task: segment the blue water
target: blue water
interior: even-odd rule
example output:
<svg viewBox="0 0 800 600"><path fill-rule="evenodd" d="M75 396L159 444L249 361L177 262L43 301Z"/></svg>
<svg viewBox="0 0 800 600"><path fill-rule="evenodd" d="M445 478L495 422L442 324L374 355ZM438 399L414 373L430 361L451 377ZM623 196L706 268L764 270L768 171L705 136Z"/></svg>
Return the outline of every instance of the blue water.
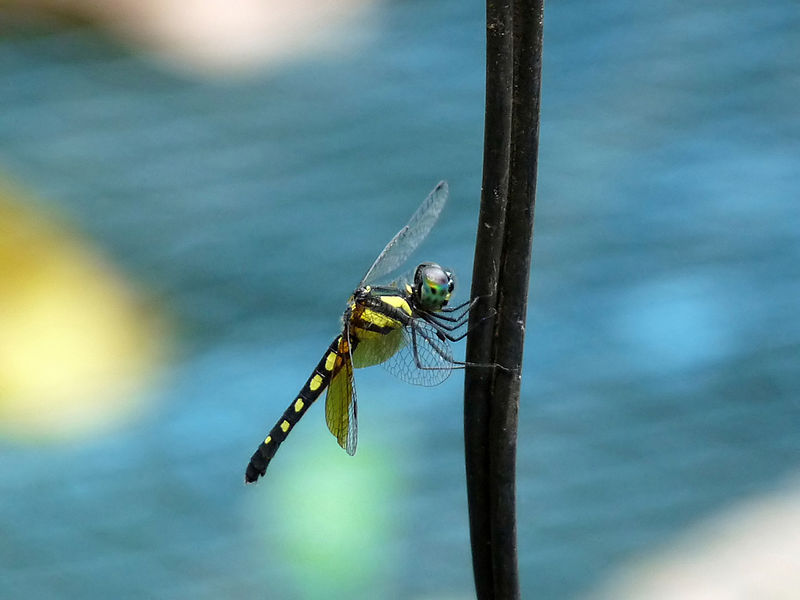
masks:
<svg viewBox="0 0 800 600"><path fill-rule="evenodd" d="M321 407L313 407L256 488L241 485L245 462L301 385L336 331L344 301L373 258L440 178L450 181L452 199L426 247L426 257L455 268L462 291L468 287L481 175L483 107L483 8L476 2L381 3L366 47L353 54L315 57L237 82L206 82L164 70L87 28L35 29L0 41L0 169L72 222L175 323L180 354L165 370L149 412L116 432L62 445L3 444L0 483L0 596L11 598L472 598L465 497L460 376L435 389L412 388L376 368L359 373L360 447L354 459L346 456L326 432ZM527 598L577 598L620 567L737 500L768 491L800 467L799 266L800 13L790 0L768 3L552 3L547 5L538 199L520 426L518 503L521 583Z"/></svg>

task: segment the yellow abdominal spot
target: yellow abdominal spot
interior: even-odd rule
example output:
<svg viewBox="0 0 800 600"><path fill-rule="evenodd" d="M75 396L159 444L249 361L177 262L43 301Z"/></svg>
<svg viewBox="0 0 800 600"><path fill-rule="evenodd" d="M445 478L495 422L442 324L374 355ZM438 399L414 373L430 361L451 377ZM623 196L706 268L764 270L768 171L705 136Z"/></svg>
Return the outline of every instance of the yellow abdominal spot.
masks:
<svg viewBox="0 0 800 600"><path fill-rule="evenodd" d="M295 412L299 412L303 409L304 405L303 399L299 398L298 398L294 404L294 408Z"/></svg>
<svg viewBox="0 0 800 600"><path fill-rule="evenodd" d="M290 424L288 421L284 420L281 424L280 426L281 430L285 433L288 432L289 428L290 428Z"/></svg>
<svg viewBox="0 0 800 600"><path fill-rule="evenodd" d="M322 377L318 374L316 374L311 380L309 384L309 386L310 390L315 391L321 386L322 382Z"/></svg>
<svg viewBox="0 0 800 600"><path fill-rule="evenodd" d="M332 371L334 367L336 361L337 355L335 352L332 352L327 356L326 361L324 366L327 371Z"/></svg>
<svg viewBox="0 0 800 600"><path fill-rule="evenodd" d="M268 444L267 445L272 441L271 436L266 436L268 437L264 440L264 444Z"/></svg>

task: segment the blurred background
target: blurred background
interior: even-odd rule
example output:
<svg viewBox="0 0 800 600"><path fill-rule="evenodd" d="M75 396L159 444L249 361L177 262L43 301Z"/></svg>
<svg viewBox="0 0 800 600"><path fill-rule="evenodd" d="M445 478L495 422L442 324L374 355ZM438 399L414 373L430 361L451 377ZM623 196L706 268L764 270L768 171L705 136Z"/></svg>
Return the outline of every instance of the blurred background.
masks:
<svg viewBox="0 0 800 600"><path fill-rule="evenodd" d="M358 372L360 439L358 455L348 458L325 428L322 406L313 407L256 487L242 484L247 459L302 385L338 329L345 300L378 252L440 179L448 179L452 197L422 256L454 268L464 301L469 283L481 177L484 75L484 6L455 0L277 4L266 0L244 2L42 0L2 4L0 22L0 596L10 598L403 598L452 600L473 597L464 481L461 375L432 390L408 386L378 368ZM519 542L523 595L530 598L795 598L800 585L800 368L800 221L797 196L800 185L800 15L794 2L596 3L573 0L546 5L539 187L519 438Z"/></svg>

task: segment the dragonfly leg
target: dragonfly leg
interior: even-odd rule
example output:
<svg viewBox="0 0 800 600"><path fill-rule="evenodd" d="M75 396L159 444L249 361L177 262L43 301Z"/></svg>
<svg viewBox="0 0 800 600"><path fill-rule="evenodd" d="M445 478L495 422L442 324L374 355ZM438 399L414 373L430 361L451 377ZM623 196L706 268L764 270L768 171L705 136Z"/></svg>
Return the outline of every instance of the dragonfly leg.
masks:
<svg viewBox="0 0 800 600"><path fill-rule="evenodd" d="M454 365L459 365L460 363L454 360L451 355L440 348L440 346L427 336L426 332L422 330L418 330L412 323L410 327L411 333L413 354L416 367L422 370L440 371L451 370ZM417 334L427 341L430 348L444 360L447 364L444 366L428 366L423 364L419 356ZM440 332L437 331L437 335L441 340Z"/></svg>
<svg viewBox="0 0 800 600"><path fill-rule="evenodd" d="M456 316L445 315L440 312L427 312L421 313L424 319L429 322L440 330L444 330L451 332L458 330L464 327L467 323L469 312L477 300L477 299L467 304L462 304L461 307L466 307L461 313Z"/></svg>
<svg viewBox="0 0 800 600"><path fill-rule="evenodd" d="M485 365L455 360L451 355L440 348L440 346L433 341L423 329L418 331L412 325L411 334L414 358L417 368L424 370L440 370L463 369L467 366L495 366L493 365ZM417 333L430 344L429 345L448 365L439 367L433 366L424 366L419 358L418 350ZM437 331L437 338L441 333Z"/></svg>
<svg viewBox="0 0 800 600"><path fill-rule="evenodd" d="M412 324L411 329L413 350L416 366L421 369L426 370L462 369L468 366L475 367L490 368L498 368L509 373L509 369L497 363L486 364L482 363L474 363L466 361L458 361L440 348L429 336L427 332L421 329L418 331ZM418 334L427 341L432 350L449 364L444 367L428 367L422 365L418 355L416 334ZM435 328L436 336L440 339L447 339L451 341L458 341L466 336L468 332L458 336L452 336L443 331L439 330L434 323L425 320ZM481 322L488 318L486 316Z"/></svg>
<svg viewBox="0 0 800 600"><path fill-rule="evenodd" d="M427 314L423 316L425 321L431 325L437 331L437 335L442 339L446 339L455 342L459 341L467 336L471 328L458 335L452 333L467 324L464 322L454 326L439 322L435 319L436 315ZM481 326L483 322L494 316L494 314L490 314L479 321L474 327Z"/></svg>
<svg viewBox="0 0 800 600"><path fill-rule="evenodd" d="M434 313L430 312L425 313L425 317L427 321L433 320L434 324L441 328L451 332L461 328L465 325L469 314L471 310L475 305L483 296L479 296L470 301L466 302L453 310L464 309L459 315L454 317L440 314L446 310ZM484 317L480 322L482 323L488 317ZM464 336L457 338L461 340ZM494 314L494 308L491 316Z"/></svg>
<svg viewBox="0 0 800 600"><path fill-rule="evenodd" d="M446 320L453 321L461 321L472 309L481 297L477 297L472 300L451 308L444 308L436 313L438 316ZM441 313L449 313L447 315L461 311L459 315L454 318Z"/></svg>
<svg viewBox="0 0 800 600"><path fill-rule="evenodd" d="M448 321L444 322L440 321L440 316L435 314L426 314L424 316L426 321L431 322L440 328L446 330L450 332L455 331L464 327L468 322L465 320L457 322L450 322Z"/></svg>
<svg viewBox="0 0 800 600"><path fill-rule="evenodd" d="M476 298L472 300L468 300L461 304L456 306L450 307L445 307L440 310L440 312L449 313L457 312L466 308L468 311L480 297L476 297Z"/></svg>

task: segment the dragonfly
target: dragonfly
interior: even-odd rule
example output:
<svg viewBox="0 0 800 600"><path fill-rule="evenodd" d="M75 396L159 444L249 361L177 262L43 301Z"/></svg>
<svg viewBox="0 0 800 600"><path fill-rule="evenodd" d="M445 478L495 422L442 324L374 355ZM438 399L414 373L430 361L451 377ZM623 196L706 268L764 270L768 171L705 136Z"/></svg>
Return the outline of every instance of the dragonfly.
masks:
<svg viewBox="0 0 800 600"><path fill-rule="evenodd" d="M412 384L431 386L441 384L455 368L464 368L468 363L454 360L450 344L466 336L465 328L473 302L467 301L457 306L448 306L455 287L454 274L434 262L424 262L417 266L411 279L400 277L385 286L375 285L401 269L406 261L432 230L448 198L448 184L442 180L434 188L405 225L387 244L369 268L349 299L343 316L341 333L333 340L302 388L252 456L246 469L245 483L254 483L263 475L278 449L308 409L326 389L325 416L327 427L342 448L351 456L356 452L358 431L356 390L354 382L354 369L380 364L400 379Z"/></svg>

